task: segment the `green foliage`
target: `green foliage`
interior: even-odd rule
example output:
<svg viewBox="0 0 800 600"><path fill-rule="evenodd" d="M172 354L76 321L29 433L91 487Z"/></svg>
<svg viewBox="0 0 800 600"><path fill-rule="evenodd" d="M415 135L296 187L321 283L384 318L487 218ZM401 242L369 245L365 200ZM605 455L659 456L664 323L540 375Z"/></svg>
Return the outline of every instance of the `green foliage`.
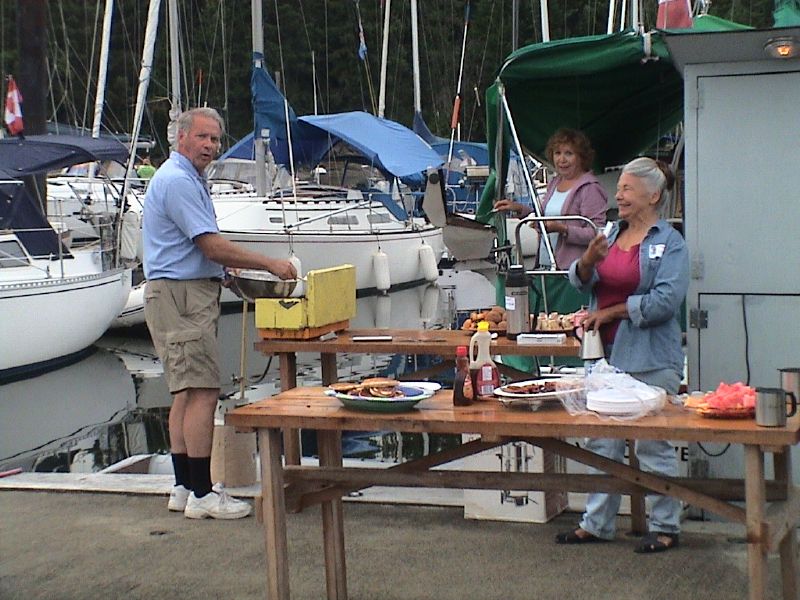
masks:
<svg viewBox="0 0 800 600"><path fill-rule="evenodd" d="M316 69L318 112L373 111L378 102L383 22L380 0L275 0L263 3L265 51L269 71L278 77L294 110L300 115L314 113L313 51ZM226 119L231 143L253 128L249 87L252 40L249 3L244 0L179 0L181 34L184 107L206 105L217 108ZM91 127L104 0L62 0L48 2L48 24L51 119ZM419 34L422 113L434 133L449 138L452 105L457 90L464 25L464 0L419 0ZM483 94L512 48L512 0L472 0L462 81L461 138L479 140L485 139ZM115 0L103 127L115 133L131 130L148 6L144 0ZM385 116L410 126L413 118L413 98L410 12L410 0L393 0L387 70ZM166 152L165 134L169 108L169 70L167 0L163 0L143 133L159 139L161 155ZM550 0L549 7L551 40L605 32L608 3L595 0ZM772 22L773 0L714 0L710 11L718 16L756 27L769 27ZM17 72L16 3L0 0L0 66L7 73ZM540 0L519 0L519 46L541 41ZM368 48L367 60L363 63L357 56L359 12ZM648 27L654 24L657 0L645 0L643 18Z"/></svg>

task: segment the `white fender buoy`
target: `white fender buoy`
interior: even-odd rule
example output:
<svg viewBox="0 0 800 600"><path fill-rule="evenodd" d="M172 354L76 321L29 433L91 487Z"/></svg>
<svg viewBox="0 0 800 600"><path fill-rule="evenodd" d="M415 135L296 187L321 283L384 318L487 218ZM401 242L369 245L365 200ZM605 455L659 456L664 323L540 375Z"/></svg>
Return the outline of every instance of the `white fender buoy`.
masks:
<svg viewBox="0 0 800 600"><path fill-rule="evenodd" d="M303 277L302 265L301 261L293 252L288 260L292 263L295 268L297 275L298 280L296 285L293 291L289 296L296 298L304 296L304 288L305 282L299 278Z"/></svg>
<svg viewBox="0 0 800 600"><path fill-rule="evenodd" d="M377 290L382 291L388 291L391 286L391 282L388 255L381 250L379 250L373 254L373 268L375 275L375 281Z"/></svg>
<svg viewBox="0 0 800 600"><path fill-rule="evenodd" d="M419 249L419 254L421 274L426 281L431 282L437 281L439 274L438 266L434 254L433 248L427 244L423 244Z"/></svg>
<svg viewBox="0 0 800 600"><path fill-rule="evenodd" d="M381 295L376 297L375 323L375 327L381 329L386 329L390 327L391 323L391 296L387 294L388 295Z"/></svg>
<svg viewBox="0 0 800 600"><path fill-rule="evenodd" d="M423 292L420 310L420 317L423 323L428 323L434 320L439 303L440 291L439 287L435 285L427 285Z"/></svg>

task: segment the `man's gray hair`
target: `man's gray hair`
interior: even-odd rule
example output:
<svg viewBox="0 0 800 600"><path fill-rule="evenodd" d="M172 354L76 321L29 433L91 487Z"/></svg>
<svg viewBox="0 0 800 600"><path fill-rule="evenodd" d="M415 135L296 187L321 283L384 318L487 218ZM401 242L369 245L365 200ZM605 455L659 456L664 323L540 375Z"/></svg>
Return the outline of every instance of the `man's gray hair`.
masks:
<svg viewBox="0 0 800 600"><path fill-rule="evenodd" d="M176 122L178 131L188 133L192 127L193 121L196 116L204 117L215 120L219 124L221 132L224 133L225 129L225 124L220 114L215 109L207 107L200 107L191 109L180 114Z"/></svg>
<svg viewBox="0 0 800 600"><path fill-rule="evenodd" d="M649 192L654 193L658 192L660 196L659 205L663 204L673 183L674 179L671 173L665 173L666 165L661 165L654 159L647 157L639 157L629 162L623 167L622 172L632 175L643 180Z"/></svg>

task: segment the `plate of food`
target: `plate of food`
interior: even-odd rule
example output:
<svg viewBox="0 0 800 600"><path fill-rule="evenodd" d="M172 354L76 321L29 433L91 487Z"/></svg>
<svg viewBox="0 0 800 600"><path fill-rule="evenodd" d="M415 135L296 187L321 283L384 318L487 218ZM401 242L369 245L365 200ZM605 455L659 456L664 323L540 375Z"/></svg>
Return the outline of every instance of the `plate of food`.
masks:
<svg viewBox="0 0 800 600"><path fill-rule="evenodd" d="M472 333L477 332L478 323L486 320L489 324L489 332L505 333L507 329L507 321L505 308L498 306L494 306L487 309L471 312L470 317L465 320L461 327L462 330Z"/></svg>
<svg viewBox="0 0 800 600"><path fill-rule="evenodd" d="M531 315L531 325L534 333L573 333L576 328L574 321L575 313L563 314L555 312L547 313L541 312L537 315Z"/></svg>
<svg viewBox="0 0 800 600"><path fill-rule="evenodd" d="M494 393L504 405L511 407L523 407L533 409L539 408L543 402L552 401L558 401L563 394L570 391L579 391L584 384L580 378L559 378L544 378L515 382L496 388Z"/></svg>
<svg viewBox="0 0 800 600"><path fill-rule="evenodd" d="M338 382L330 385L328 393L340 400L346 408L375 412L401 412L414 408L418 402L432 396L436 392L431 390L404 384L396 380L388 378L377 377L366 379L360 383Z"/></svg>
<svg viewBox="0 0 800 600"><path fill-rule="evenodd" d="M753 418L755 414L755 389L740 382L729 384L723 382L719 384L716 390L704 394L696 392L687 397L684 403L684 408L693 409L700 417L723 419L740 419Z"/></svg>

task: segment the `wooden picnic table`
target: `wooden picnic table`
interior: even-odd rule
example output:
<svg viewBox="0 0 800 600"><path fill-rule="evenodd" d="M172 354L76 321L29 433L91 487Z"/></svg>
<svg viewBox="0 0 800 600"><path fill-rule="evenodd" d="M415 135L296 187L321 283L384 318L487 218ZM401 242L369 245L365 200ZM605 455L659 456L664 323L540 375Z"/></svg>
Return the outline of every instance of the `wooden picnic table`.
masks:
<svg viewBox="0 0 800 600"><path fill-rule="evenodd" d="M780 552L783 600L798 600L796 528L800 519L800 490L792 483L790 447L800 441L800 415L790 418L785 428L761 428L751 419L707 419L669 403L660 415L629 421L602 420L592 415L571 416L557 404L534 412L508 409L498 402L481 402L465 407L453 407L451 391L443 389L408 412L389 414L345 410L337 399L324 395L325 387L308 387L289 389L271 398L235 409L226 415L227 424L258 433L262 490L259 507L264 521L268 599L283 600L290 598L286 524L286 512L321 504L328 599L345 600L347 595L342 496L372 485L474 489L516 489L520 490L667 494L745 526L748 548L749 599L764 600L766 591L768 553ZM743 479L697 479L664 477L609 460L562 440L575 437L596 437L630 439L667 439L679 441L743 444L745 457ZM386 469L342 467L341 437L344 430L385 430L450 434L480 434L480 439ZM431 468L519 439L603 471L606 475L435 470ZM282 464L281 428L307 428L318 432L319 467ZM765 479L764 454L772 454L774 479ZM745 501L744 508L732 502Z"/></svg>
<svg viewBox="0 0 800 600"><path fill-rule="evenodd" d="M297 352L320 353L323 385L327 385L338 380L336 356L341 353L431 355L442 357L446 360L433 367L406 375L405 378L423 379L442 371L454 369L454 359L457 346L469 345L471 332L460 330L370 329L355 329L339 332L334 339L269 339L255 342L255 349L266 355L278 355L281 389L285 391L297 386ZM545 356L579 356L580 344L576 338L568 336L565 342L560 344L519 344L500 335L490 343L492 355ZM285 434L285 452L287 464L300 464L300 452L299 434L296 429L286 429ZM517 379L531 375L500 364L500 372ZM391 341L355 341L353 337L391 336Z"/></svg>

